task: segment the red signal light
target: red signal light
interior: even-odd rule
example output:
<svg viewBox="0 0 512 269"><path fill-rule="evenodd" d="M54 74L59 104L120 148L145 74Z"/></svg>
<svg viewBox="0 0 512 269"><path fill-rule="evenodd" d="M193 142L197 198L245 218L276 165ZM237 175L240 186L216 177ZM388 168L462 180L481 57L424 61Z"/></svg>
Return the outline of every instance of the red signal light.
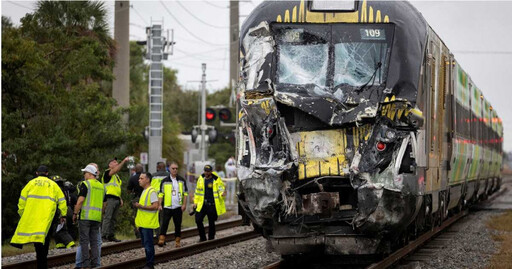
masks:
<svg viewBox="0 0 512 269"><path fill-rule="evenodd" d="M215 120L215 110L211 108L206 108L206 112L205 116L207 121L211 122L211 121Z"/></svg>
<svg viewBox="0 0 512 269"><path fill-rule="evenodd" d="M219 110L219 117L221 121L226 122L230 120L231 118L231 113L229 109L227 108L223 108Z"/></svg>
<svg viewBox="0 0 512 269"><path fill-rule="evenodd" d="M377 141L376 147L378 151L382 151L386 149L386 144L380 141L378 143Z"/></svg>

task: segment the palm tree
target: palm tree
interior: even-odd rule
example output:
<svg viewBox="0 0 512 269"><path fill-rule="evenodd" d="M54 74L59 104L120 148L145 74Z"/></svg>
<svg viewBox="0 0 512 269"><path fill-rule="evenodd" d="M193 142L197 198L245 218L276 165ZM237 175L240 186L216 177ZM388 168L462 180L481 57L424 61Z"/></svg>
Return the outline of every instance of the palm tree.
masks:
<svg viewBox="0 0 512 269"><path fill-rule="evenodd" d="M56 31L61 31L68 36L87 36L96 38L110 49L113 54L114 44L112 39L109 34L109 29L107 19L107 12L103 2L83 1L38 1L34 14L29 14L22 19L24 31L43 43L53 37L61 38L59 35L55 36Z"/></svg>

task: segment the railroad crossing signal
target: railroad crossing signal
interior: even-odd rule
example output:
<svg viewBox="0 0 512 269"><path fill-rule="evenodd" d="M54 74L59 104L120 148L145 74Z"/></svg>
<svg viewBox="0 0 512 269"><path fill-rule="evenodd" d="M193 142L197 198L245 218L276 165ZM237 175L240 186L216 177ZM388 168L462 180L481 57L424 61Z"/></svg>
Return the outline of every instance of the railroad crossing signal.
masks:
<svg viewBox="0 0 512 269"><path fill-rule="evenodd" d="M221 122L229 122L231 119L231 112L228 108L216 106L217 107L210 107L206 108L205 117L207 122L212 122L216 119L217 113Z"/></svg>
<svg viewBox="0 0 512 269"><path fill-rule="evenodd" d="M216 116L216 113L214 109L210 108L206 108L206 115L205 113L206 120L207 122L211 122L215 120Z"/></svg>

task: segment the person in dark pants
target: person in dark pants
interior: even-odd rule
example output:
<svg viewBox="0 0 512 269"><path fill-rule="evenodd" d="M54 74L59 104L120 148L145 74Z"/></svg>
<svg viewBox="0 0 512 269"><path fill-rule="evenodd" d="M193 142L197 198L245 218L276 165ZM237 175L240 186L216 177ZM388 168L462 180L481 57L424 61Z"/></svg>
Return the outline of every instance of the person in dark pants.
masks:
<svg viewBox="0 0 512 269"><path fill-rule="evenodd" d="M168 177L170 175L168 171L167 173L166 167L164 162L157 162L157 163L156 167L157 171L156 173L152 174L151 186L158 192L160 191L161 182L162 182L164 178ZM160 235L160 228L158 228L154 230L155 237ZM162 221L162 215L160 212L159 217L159 222L161 225ZM160 208L161 204L159 204Z"/></svg>
<svg viewBox="0 0 512 269"><path fill-rule="evenodd" d="M65 225L56 225L55 234L54 233L55 247L58 248L72 248L75 244L74 240L68 230L68 224L72 224L73 209L70 208L71 202L70 190L65 186L66 179L64 179L58 175L51 176L51 178L61 189L65 197L68 208L66 216L66 220L67 224ZM54 223L58 223L55 220ZM57 218L57 216L54 217Z"/></svg>
<svg viewBox="0 0 512 269"><path fill-rule="evenodd" d="M158 244L161 248L165 243L165 237L171 217L174 223L175 231L175 247L180 247L182 215L186 208L188 196L188 189L185 181L182 177L178 175L178 165L175 161L170 164L171 174L163 179L160 186L159 201L159 210L163 213Z"/></svg>
<svg viewBox="0 0 512 269"><path fill-rule="evenodd" d="M21 218L20 219L15 232L10 242L14 247L21 248L26 244L33 243L35 247L37 260L37 268L48 268L47 260L50 238L50 230L57 208L60 213L60 223L65 225L66 219L67 206L65 197L58 185L48 177L48 168L42 164L36 171L37 177L29 181L26 186L22 189L18 203L18 212Z"/></svg>
<svg viewBox="0 0 512 269"><path fill-rule="evenodd" d="M101 246L98 241L100 240L100 231L103 209L106 202L105 196L106 190L104 186L96 178L98 175L98 170L94 165L90 164L81 170L84 174L85 180L80 185L79 197L75 206L73 216L73 222L76 223L78 219L79 226L81 257L82 268L100 267L100 248ZM91 255L89 256L89 246Z"/></svg>
<svg viewBox="0 0 512 269"><path fill-rule="evenodd" d="M215 237L215 222L219 216L226 212L224 201L225 194L225 187L220 177L213 173L211 164L204 166L204 172L198 179L194 196L194 202L193 207L196 211L195 218L196 225L197 225L200 238L200 242L206 241L206 237L203 222L205 216L208 216L209 228L208 240L213 240Z"/></svg>
<svg viewBox="0 0 512 269"><path fill-rule="evenodd" d="M136 237L136 238L140 238L140 233L135 224L135 217L137 212L137 208L133 207L133 203L138 201L143 190L143 189L139 184L138 180L139 182L140 175L143 171L143 165L139 163L135 165L135 174L130 177L127 188L131 195L132 206L133 212L133 221L131 222L134 227L134 233Z"/></svg>
<svg viewBox="0 0 512 269"><path fill-rule="evenodd" d="M158 216L158 207L159 205L157 192L151 185L151 173L141 173L139 180L140 186L144 188L139 201L134 203L133 206L138 209L135 221L136 225L139 229L142 243L145 249L146 259L146 264L143 269L152 269L154 265L154 257L155 253L153 241L153 230L159 227Z"/></svg>
<svg viewBox="0 0 512 269"><path fill-rule="evenodd" d="M109 160L108 164L109 168L103 174L101 182L105 187L107 191L106 195L107 201L105 212L105 214L103 217L102 232L102 236L105 242L106 241L120 242L121 241L115 238L115 225L119 208L123 206L123 200L121 196L121 186L122 182L118 174L117 174L121 169L126 161L128 161L129 157L125 157L119 164L116 158Z"/></svg>

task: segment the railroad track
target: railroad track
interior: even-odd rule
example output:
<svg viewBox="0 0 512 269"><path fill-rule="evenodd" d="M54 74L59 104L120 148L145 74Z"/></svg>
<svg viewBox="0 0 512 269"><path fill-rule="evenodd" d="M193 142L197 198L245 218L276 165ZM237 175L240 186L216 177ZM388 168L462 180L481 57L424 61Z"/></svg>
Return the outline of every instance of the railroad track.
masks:
<svg viewBox="0 0 512 269"><path fill-rule="evenodd" d="M102 256L125 251L132 249L141 247L141 243L140 239L136 239L132 240L129 240L114 244L106 245L102 246L101 253ZM50 256L48 258L48 267L54 267L74 263L75 261L76 251L68 253ZM3 264L2 268L10 269L15 268L26 269L37 268L36 258L30 260L8 264ZM242 219L220 222L216 224L217 231L228 229L242 225ZM181 230L181 238L185 238L197 236L198 232L196 228L190 228ZM166 241L173 241L175 237L174 233L170 233L166 235ZM158 240L155 236L154 243L156 244ZM208 225L205 226L206 232L208 231Z"/></svg>
<svg viewBox="0 0 512 269"><path fill-rule="evenodd" d="M244 232L221 238L203 242L195 244L158 253L155 254L155 264L177 259L201 253L209 250L228 245L248 240L259 237L260 235L254 231L250 231L248 232ZM139 268L145 265L147 257L143 256L119 263L107 265L99 268L117 269Z"/></svg>
<svg viewBox="0 0 512 269"><path fill-rule="evenodd" d="M434 229L423 234L415 240L411 242L407 245L396 251L388 256L382 260L378 262L374 263L367 267L367 269L376 269L387 268L399 261L408 255L412 253L421 247L425 243L441 233L450 226L454 223L468 214L469 210L464 210L443 222L441 226L433 228Z"/></svg>
<svg viewBox="0 0 512 269"><path fill-rule="evenodd" d="M432 249L436 249L445 246L445 242L456 236L458 231L451 231L449 227L470 213L468 208L444 221L442 225L431 230L423 234L413 241L383 259L365 266L364 265L354 266L357 267L372 269L388 268L402 261L410 262L426 260L432 259L431 255ZM486 210L485 205L489 204L498 197L509 189L505 186L503 186L499 191L495 193L485 201L473 206L472 208L478 210ZM265 269L269 269L282 268L287 266L287 261L281 260L263 267ZM353 266L356 264L350 264Z"/></svg>

